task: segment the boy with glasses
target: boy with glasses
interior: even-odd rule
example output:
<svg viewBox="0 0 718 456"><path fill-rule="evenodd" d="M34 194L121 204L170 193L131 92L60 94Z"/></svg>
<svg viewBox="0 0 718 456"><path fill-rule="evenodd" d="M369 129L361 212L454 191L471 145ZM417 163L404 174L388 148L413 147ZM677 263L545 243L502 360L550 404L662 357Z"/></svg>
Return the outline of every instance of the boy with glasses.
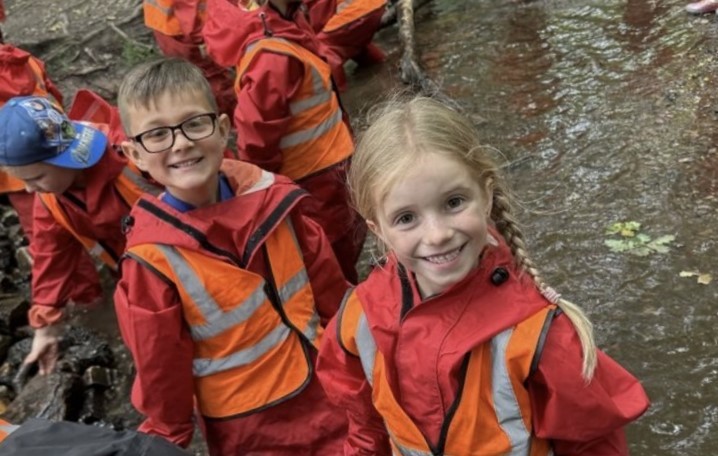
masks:
<svg viewBox="0 0 718 456"><path fill-rule="evenodd" d="M125 239L120 228L120 220L129 213L130 207L143 191L159 191L158 187L150 182L119 153L115 150L108 140L109 129L107 125L85 123L72 121L46 98L37 96L11 98L0 110L0 166L12 176L24 182L27 191L38 193L33 209L32 270L32 304L29 314L30 325L36 328L31 350L25 364L38 361L41 375L53 371L58 357L58 343L62 333L61 323L65 315L64 309L70 298L76 299L77 282L87 279L87 274L77 274L88 263L87 252L114 270L125 245Z"/></svg>
<svg viewBox="0 0 718 456"><path fill-rule="evenodd" d="M219 114L210 88L199 69L183 60L169 59L141 65L126 75L118 95L123 124L130 139L121 145L126 155L167 189L160 197L145 196L136 203L127 222L127 249L122 262L122 277L115 292L115 304L122 334L132 354L137 372L132 397L133 404L147 418L139 429L186 447L193 437L195 404L211 455L263 454L340 455L347 428L344 412L331 407L315 376L315 361L324 326L338 308L347 285L321 227L299 210L308 195L288 179L244 162L221 159L231 125L227 114Z"/></svg>

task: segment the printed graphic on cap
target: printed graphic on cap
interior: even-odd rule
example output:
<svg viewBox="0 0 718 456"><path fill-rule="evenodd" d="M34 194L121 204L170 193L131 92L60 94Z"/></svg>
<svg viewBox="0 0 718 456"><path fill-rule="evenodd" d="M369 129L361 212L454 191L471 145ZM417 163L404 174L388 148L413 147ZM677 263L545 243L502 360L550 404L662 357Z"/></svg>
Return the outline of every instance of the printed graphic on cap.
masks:
<svg viewBox="0 0 718 456"><path fill-rule="evenodd" d="M85 165L89 163L91 149L90 148L95 135L95 131L89 128L83 128L78 137L77 136L78 142L75 148L70 151L74 161Z"/></svg>

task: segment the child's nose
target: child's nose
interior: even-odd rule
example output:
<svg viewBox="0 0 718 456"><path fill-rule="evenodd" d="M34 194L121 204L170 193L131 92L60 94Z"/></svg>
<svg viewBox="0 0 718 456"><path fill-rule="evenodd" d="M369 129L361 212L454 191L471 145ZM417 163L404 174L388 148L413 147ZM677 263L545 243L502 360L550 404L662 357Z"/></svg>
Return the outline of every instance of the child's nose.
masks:
<svg viewBox="0 0 718 456"><path fill-rule="evenodd" d="M453 229L440 217L431 217L427 219L427 225L425 237L425 242L429 245L439 245L445 242L451 238L453 234Z"/></svg>
<svg viewBox="0 0 718 456"><path fill-rule="evenodd" d="M181 150L192 145L193 141L188 138L181 129L182 128L176 127L173 132L174 138L174 143L172 149L175 150Z"/></svg>

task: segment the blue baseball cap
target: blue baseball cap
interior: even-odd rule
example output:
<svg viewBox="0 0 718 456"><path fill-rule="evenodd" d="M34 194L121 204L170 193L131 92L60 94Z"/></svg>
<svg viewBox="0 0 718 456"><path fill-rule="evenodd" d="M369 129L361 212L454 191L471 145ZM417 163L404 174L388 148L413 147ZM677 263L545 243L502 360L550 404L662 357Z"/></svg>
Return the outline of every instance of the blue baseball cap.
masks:
<svg viewBox="0 0 718 456"><path fill-rule="evenodd" d="M71 121L68 117L53 106L47 98L35 96L11 98L0 110L0 166L22 166L42 162L66 168L81 169L89 168L98 162L106 150L107 138L102 132L86 124Z"/></svg>

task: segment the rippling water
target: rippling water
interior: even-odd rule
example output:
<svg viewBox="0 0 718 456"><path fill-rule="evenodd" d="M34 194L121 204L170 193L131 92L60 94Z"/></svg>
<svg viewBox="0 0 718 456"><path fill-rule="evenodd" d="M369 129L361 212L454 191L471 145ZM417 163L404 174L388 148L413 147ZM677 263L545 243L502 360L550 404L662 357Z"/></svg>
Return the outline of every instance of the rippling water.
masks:
<svg viewBox="0 0 718 456"><path fill-rule="evenodd" d="M418 45L425 67L450 96L460 101L475 118L487 142L502 152L512 186L522 200L521 216L533 255L547 277L564 295L585 307L594 321L600 345L642 380L653 402L648 414L626 430L634 455L701 455L718 453L718 372L716 322L718 275L716 241L718 166L715 145L718 138L717 27L713 17L694 17L683 13L684 1L566 1L506 2L438 0L428 11L420 11L417 23ZM637 220L651 237L673 233L677 238L669 254L640 257L610 252L604 245L606 225L623 220ZM359 71L347 99L351 111L358 115L366 100L392 88L398 70L390 64L378 71ZM396 61L399 45L393 29L382 32L382 43ZM693 278L678 277L685 270L715 274L716 282L702 286Z"/></svg>

